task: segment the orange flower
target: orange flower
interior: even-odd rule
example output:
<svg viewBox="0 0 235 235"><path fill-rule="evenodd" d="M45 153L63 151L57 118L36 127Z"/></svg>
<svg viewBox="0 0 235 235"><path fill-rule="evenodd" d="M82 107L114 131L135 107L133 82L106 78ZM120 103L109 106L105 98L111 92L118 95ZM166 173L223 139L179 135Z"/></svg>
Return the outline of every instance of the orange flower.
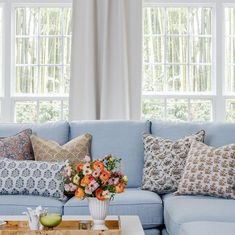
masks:
<svg viewBox="0 0 235 235"><path fill-rule="evenodd" d="M122 193L125 189L125 185L123 183L119 183L115 188L116 189L116 193Z"/></svg>
<svg viewBox="0 0 235 235"><path fill-rule="evenodd" d="M83 163L79 163L76 168L77 172L84 170L83 169L84 164Z"/></svg>
<svg viewBox="0 0 235 235"><path fill-rule="evenodd" d="M95 161L93 165L93 169L96 170L100 170L101 172L104 168L104 164L100 161Z"/></svg>
<svg viewBox="0 0 235 235"><path fill-rule="evenodd" d="M85 195L85 193L83 189L79 187L76 191L75 193L75 197L79 199L82 199Z"/></svg>
<svg viewBox="0 0 235 235"><path fill-rule="evenodd" d="M110 172L105 170L103 170L100 175L100 178L102 182L107 182L109 180L110 176Z"/></svg>
<svg viewBox="0 0 235 235"><path fill-rule="evenodd" d="M95 195L96 193L96 198L99 200L104 201L105 199L105 197L103 195L103 190L101 189L97 189Z"/></svg>
<svg viewBox="0 0 235 235"><path fill-rule="evenodd" d="M90 184L90 182L95 178L91 175L86 175L81 181L81 186L86 186Z"/></svg>

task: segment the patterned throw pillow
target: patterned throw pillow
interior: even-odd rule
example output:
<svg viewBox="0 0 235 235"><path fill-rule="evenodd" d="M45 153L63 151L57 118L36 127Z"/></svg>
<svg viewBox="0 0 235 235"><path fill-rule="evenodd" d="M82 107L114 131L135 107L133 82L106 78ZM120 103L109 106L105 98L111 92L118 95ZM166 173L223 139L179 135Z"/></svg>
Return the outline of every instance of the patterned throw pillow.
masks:
<svg viewBox="0 0 235 235"><path fill-rule="evenodd" d="M78 162L82 160L86 155L90 155L91 135L87 133L85 134L77 137L62 146L55 142L50 140L45 140L35 135L31 135L31 140L33 148L35 159L35 160L40 161L63 161L68 159L72 162Z"/></svg>
<svg viewBox="0 0 235 235"><path fill-rule="evenodd" d="M63 180L61 173L60 173L65 164L64 162L56 163L41 162L31 161L18 161L2 158L0 161L0 195L33 195L51 197L59 198L63 198L64 185Z"/></svg>
<svg viewBox="0 0 235 235"><path fill-rule="evenodd" d="M17 160L34 160L34 159L31 142L30 139L30 135L32 134L32 130L30 129L26 129L19 133L14 136L6 137L0 139L0 157L2 157Z"/></svg>
<svg viewBox="0 0 235 235"><path fill-rule="evenodd" d="M233 189L232 190L234 180L235 172L235 144L233 145L224 146L219 148L214 148L206 145L200 142L194 141L191 146L183 175L181 180L179 184L178 191L174 194L179 195L183 194L196 195L205 195L221 197L226 198L230 198L235 199L235 193Z"/></svg>
<svg viewBox="0 0 235 235"><path fill-rule="evenodd" d="M174 141L168 139L164 139L159 137L155 137L149 134L144 134L143 138L144 144L144 165L142 185L142 189L156 192L162 194L176 191L183 172L187 157L192 141L196 140L199 141L204 141L205 131L202 130L197 133L193 135Z"/></svg>

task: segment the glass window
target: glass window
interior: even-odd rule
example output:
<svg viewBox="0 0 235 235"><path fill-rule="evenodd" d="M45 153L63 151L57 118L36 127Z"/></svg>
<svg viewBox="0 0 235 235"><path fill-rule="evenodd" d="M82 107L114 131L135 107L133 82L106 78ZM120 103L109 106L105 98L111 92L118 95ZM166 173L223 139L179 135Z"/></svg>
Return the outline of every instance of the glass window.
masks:
<svg viewBox="0 0 235 235"><path fill-rule="evenodd" d="M144 7L144 13L143 68L143 118L153 118L176 121L207 121L212 119L212 101L211 96L213 91L212 72L212 8L206 7L157 7ZM201 94L208 96L208 99L200 99ZM204 108L199 114L194 114L199 108ZM170 94L174 98L167 98ZM179 97L186 94L185 98ZM161 100L158 96L161 95Z"/></svg>
<svg viewBox="0 0 235 235"><path fill-rule="evenodd" d="M18 100L15 101L15 121L20 122L35 121L39 122L59 120L68 116L67 112L68 110L67 105L69 88L70 72L71 42L71 18L72 10L68 7L15 7L15 74L14 78L15 80L14 95L24 97L36 97L36 100L26 100L22 101ZM40 97L49 97L51 96L55 97L54 100L40 100ZM32 117L26 111L29 107L34 111Z"/></svg>

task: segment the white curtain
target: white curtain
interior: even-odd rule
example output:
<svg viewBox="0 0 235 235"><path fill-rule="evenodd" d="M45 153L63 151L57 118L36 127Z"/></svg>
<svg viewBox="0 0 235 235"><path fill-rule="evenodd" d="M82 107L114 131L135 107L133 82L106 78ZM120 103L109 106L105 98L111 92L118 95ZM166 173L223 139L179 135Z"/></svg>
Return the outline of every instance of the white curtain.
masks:
<svg viewBox="0 0 235 235"><path fill-rule="evenodd" d="M142 0L73 0L73 30L71 75L70 96L70 120L76 120L103 119L139 119L141 111L141 88L142 44Z"/></svg>

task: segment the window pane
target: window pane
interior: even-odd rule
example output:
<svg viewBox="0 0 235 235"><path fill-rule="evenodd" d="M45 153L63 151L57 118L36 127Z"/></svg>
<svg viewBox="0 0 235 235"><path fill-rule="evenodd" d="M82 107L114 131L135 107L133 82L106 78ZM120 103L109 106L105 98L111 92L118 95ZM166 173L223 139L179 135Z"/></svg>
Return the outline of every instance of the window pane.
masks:
<svg viewBox="0 0 235 235"><path fill-rule="evenodd" d="M38 8L17 8L16 7L15 12L16 18L15 16L16 22L15 20L16 26L16 35L36 35L38 32Z"/></svg>
<svg viewBox="0 0 235 235"><path fill-rule="evenodd" d="M16 93L26 94L30 93L47 95L52 94L63 95L69 91L70 70L71 50L71 16L72 12L71 8L65 8L61 7L57 8L49 7L41 8L35 7L23 8L16 8L16 20L18 36L16 38L16 48L15 55L16 65L32 65L32 64L37 65L39 72L34 69L19 68L17 66L15 73L16 85L15 89ZM37 30L33 33L27 33L31 31L24 28L38 28L39 23L39 31ZM36 35L33 37L25 37L24 34ZM33 73L33 76L30 78Z"/></svg>
<svg viewBox="0 0 235 235"><path fill-rule="evenodd" d="M167 37L167 58L167 62L173 63L186 63L188 60L188 38L186 37L181 37L176 36L172 37Z"/></svg>
<svg viewBox="0 0 235 235"><path fill-rule="evenodd" d="M36 64L37 62L37 43L36 39L32 38L17 38L16 41L16 64Z"/></svg>
<svg viewBox="0 0 235 235"><path fill-rule="evenodd" d="M212 102L209 100L202 100L198 99L200 100L191 100L191 120L193 121L202 122L207 121L211 121L212 119Z"/></svg>
<svg viewBox="0 0 235 235"><path fill-rule="evenodd" d="M210 8L191 8L190 15L191 20L190 21L190 32L194 35L210 35L212 32L212 9Z"/></svg>
<svg viewBox="0 0 235 235"><path fill-rule="evenodd" d="M191 81L190 88L191 88L193 92L209 92L212 90L211 83L211 66L197 65L190 66L190 75Z"/></svg>
<svg viewBox="0 0 235 235"><path fill-rule="evenodd" d="M187 67L182 65L172 65L167 67L167 91L170 92L187 92L188 90L188 84L187 71Z"/></svg>
<svg viewBox="0 0 235 235"><path fill-rule="evenodd" d="M145 75L143 82L143 87L144 91L159 91L159 92L163 90L164 74L164 67L160 65L145 65L144 70L144 77Z"/></svg>
<svg viewBox="0 0 235 235"><path fill-rule="evenodd" d="M188 30L188 8L167 8L166 12L167 22L167 33L170 34L186 34Z"/></svg>
<svg viewBox="0 0 235 235"><path fill-rule="evenodd" d="M227 66L225 69L226 87L226 91L229 92L235 92L235 66L231 65L233 66Z"/></svg>
<svg viewBox="0 0 235 235"><path fill-rule="evenodd" d="M164 105L164 100L158 99L144 99L142 104L143 116L144 119L156 119L161 120L159 119L164 119L164 114L165 110Z"/></svg>
<svg viewBox="0 0 235 235"><path fill-rule="evenodd" d="M63 120L68 120L69 112L69 102L67 101L63 101Z"/></svg>
<svg viewBox="0 0 235 235"><path fill-rule="evenodd" d="M71 23L72 17L72 9L70 8L64 8L63 11L63 34L66 35L72 35L72 21Z"/></svg>
<svg viewBox="0 0 235 235"><path fill-rule="evenodd" d="M45 35L62 35L62 21L61 23L62 15L62 8L40 8L40 34Z"/></svg>
<svg viewBox="0 0 235 235"><path fill-rule="evenodd" d="M66 64L70 64L71 60L71 43L72 41L70 37L65 37L64 40L64 56L63 60L64 59L63 63Z"/></svg>
<svg viewBox="0 0 235 235"><path fill-rule="evenodd" d="M43 64L62 64L62 42L61 38L54 37L52 38L44 38L40 40L40 63Z"/></svg>
<svg viewBox="0 0 235 235"><path fill-rule="evenodd" d="M64 78L63 76L64 84L64 94L69 94L70 84L70 74L71 70L70 66L66 66L64 69Z"/></svg>
<svg viewBox="0 0 235 235"><path fill-rule="evenodd" d="M155 8L148 7L144 8L144 34L151 34L149 35L156 34L163 34L164 32L164 8Z"/></svg>
<svg viewBox="0 0 235 235"><path fill-rule="evenodd" d="M16 102L15 103L15 119L17 123L29 123L36 122L37 120L37 103L33 101L18 101Z"/></svg>
<svg viewBox="0 0 235 235"><path fill-rule="evenodd" d="M37 89L37 82L38 72L38 68L33 66L17 66L16 69L16 92L19 93L28 93L26 94L36 93Z"/></svg>
<svg viewBox="0 0 235 235"><path fill-rule="evenodd" d="M57 121L61 119L61 101L42 101L40 102L39 103L39 122L53 121Z"/></svg>
<svg viewBox="0 0 235 235"><path fill-rule="evenodd" d="M235 59L235 9L233 8L225 8L225 29L226 27L225 38L225 92L230 93L231 93L235 92L235 65L234 67ZM231 115L232 110L228 112L231 113L226 115L232 116ZM230 105L231 102L228 101Z"/></svg>
<svg viewBox="0 0 235 235"><path fill-rule="evenodd" d="M229 121L234 122L235 120L235 99L229 99L227 100L226 101L226 120Z"/></svg>
<svg viewBox="0 0 235 235"><path fill-rule="evenodd" d="M235 35L235 8L225 8L225 32L226 36L231 35Z"/></svg>
<svg viewBox="0 0 235 235"><path fill-rule="evenodd" d="M211 63L212 61L212 45L211 38L201 37L193 37L192 40L192 47L190 47L191 49L191 62L194 63Z"/></svg>
<svg viewBox="0 0 235 235"><path fill-rule="evenodd" d="M57 94L61 93L60 88L61 90L61 81L62 71L61 67L51 66L41 66L40 69L40 75L38 87L40 95L41 94L50 94L52 93Z"/></svg>
<svg viewBox="0 0 235 235"><path fill-rule="evenodd" d="M167 120L176 121L188 121L188 116L189 112L188 105L188 101L185 99L168 99L167 102Z"/></svg>
<svg viewBox="0 0 235 235"><path fill-rule="evenodd" d="M226 54L225 55L226 57L225 58L227 63L235 63L235 38L233 37L228 37L226 38L225 47L226 45L225 52Z"/></svg>

